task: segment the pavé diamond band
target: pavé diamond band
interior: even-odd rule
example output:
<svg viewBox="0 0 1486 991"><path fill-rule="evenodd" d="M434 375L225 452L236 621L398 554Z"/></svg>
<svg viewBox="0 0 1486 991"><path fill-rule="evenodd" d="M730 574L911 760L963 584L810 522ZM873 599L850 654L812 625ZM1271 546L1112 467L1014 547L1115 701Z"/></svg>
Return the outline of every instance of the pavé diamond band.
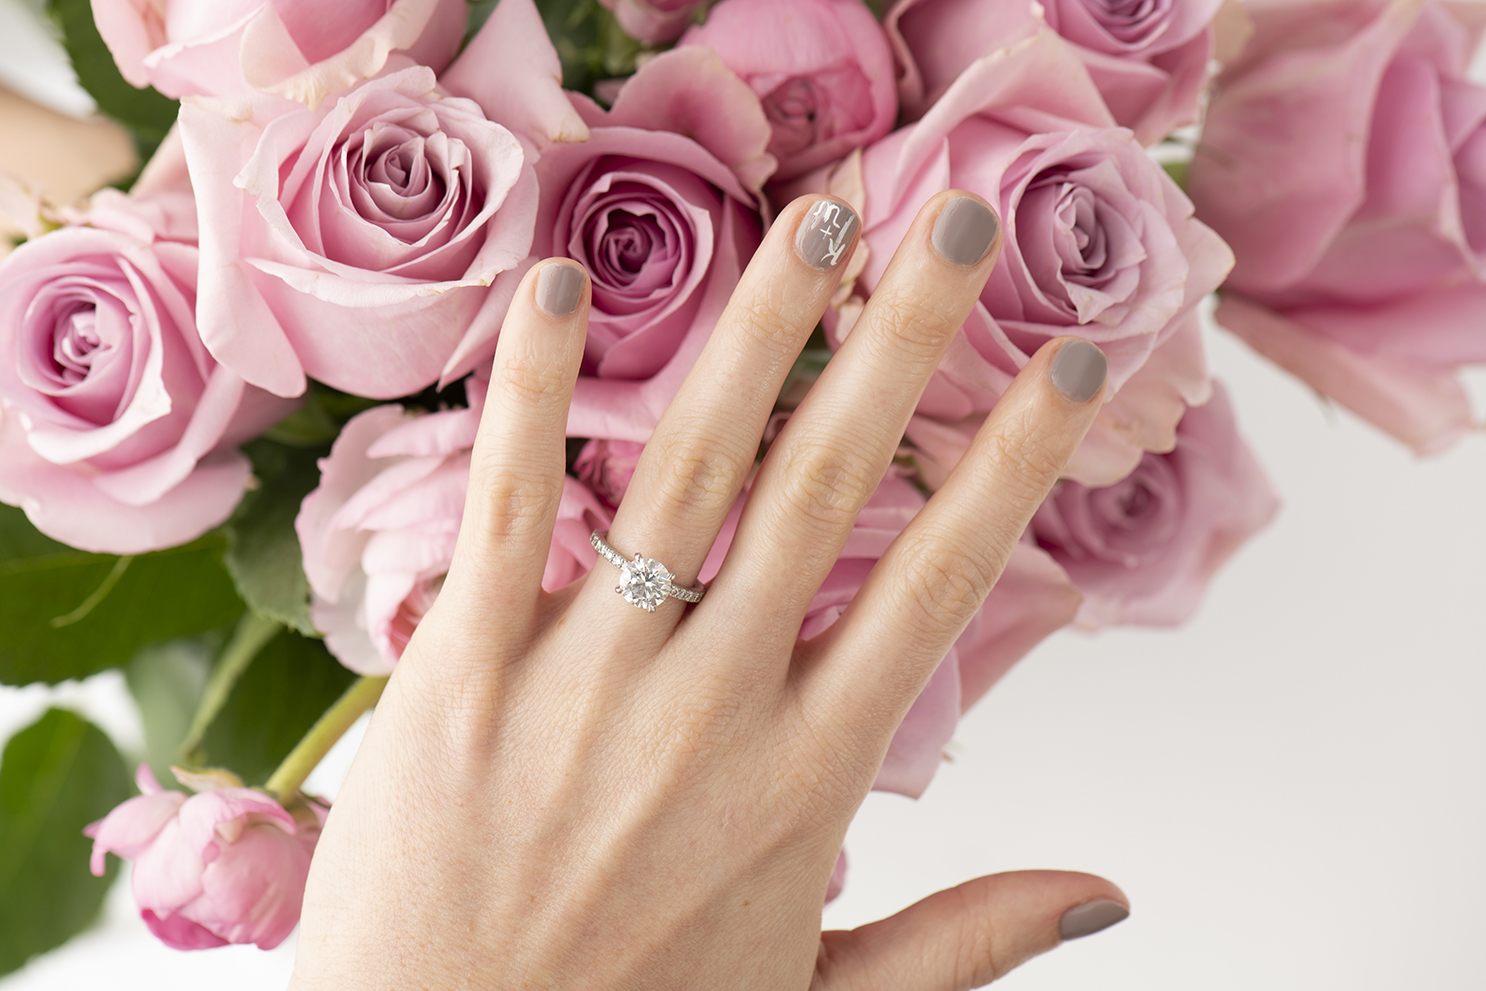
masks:
<svg viewBox="0 0 1486 991"><path fill-rule="evenodd" d="M620 579L615 591L633 605L651 612L669 596L691 603L699 602L705 591L704 587L684 588L673 585L674 575L658 562L636 553L633 559L627 559L606 542L607 532L596 530L591 534L590 543L601 556L620 570Z"/></svg>

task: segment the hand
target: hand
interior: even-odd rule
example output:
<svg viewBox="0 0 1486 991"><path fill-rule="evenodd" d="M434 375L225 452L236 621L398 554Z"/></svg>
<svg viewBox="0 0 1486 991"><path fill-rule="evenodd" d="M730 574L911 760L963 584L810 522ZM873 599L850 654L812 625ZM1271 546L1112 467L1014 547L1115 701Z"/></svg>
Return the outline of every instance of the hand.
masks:
<svg viewBox="0 0 1486 991"><path fill-rule="evenodd" d="M708 989L947 989L980 986L1068 937L1123 919L1127 900L1110 882L1080 873L1028 872L977 879L854 932L819 932L823 897L844 835L908 707L995 582L1020 534L1097 413L1106 370L1102 354L1088 343L1059 338L1039 351L1010 387L952 477L886 552L840 621L809 643L796 638L807 607L892 458L922 389L971 309L999 254L1000 224L979 198L948 191L923 207L849 336L764 459L722 569L699 605L668 599L650 614L614 595L618 571L602 560L588 577L550 596L539 589L564 473L564 423L583 349L589 290L581 268L559 259L537 265L519 288L499 341L455 560L438 601L420 625L389 684L319 842L306 897L293 988ZM642 551L674 570L679 587L692 583L749 473L776 394L836 287L858 227L843 205L815 196L795 202L774 222L695 367L647 446L608 540L623 555Z"/></svg>

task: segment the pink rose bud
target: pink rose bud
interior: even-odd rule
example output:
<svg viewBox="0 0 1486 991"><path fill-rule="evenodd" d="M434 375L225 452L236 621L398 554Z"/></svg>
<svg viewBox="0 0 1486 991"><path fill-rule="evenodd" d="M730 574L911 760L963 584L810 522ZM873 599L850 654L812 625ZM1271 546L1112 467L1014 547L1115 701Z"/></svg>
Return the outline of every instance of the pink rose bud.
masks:
<svg viewBox="0 0 1486 991"><path fill-rule="evenodd" d="M653 45L674 40L684 31L697 8L702 6L705 0L600 0L600 4L614 13L625 33L647 45Z"/></svg>
<svg viewBox="0 0 1486 991"><path fill-rule="evenodd" d="M1215 571L1277 512L1279 502L1259 464L1238 433L1228 393L1216 382L1212 399L1204 406L1189 409L1179 425L1175 450L1165 454L1147 454L1131 475L1114 485L1092 489L1069 481L1060 482L1037 513L1028 532L1066 571L1084 599L1076 622L1087 629L1119 624L1175 625L1192 618Z"/></svg>
<svg viewBox="0 0 1486 991"><path fill-rule="evenodd" d="M891 51L881 25L861 0L724 0L709 11L705 24L689 29L679 45L707 45L759 96L774 132L768 149L780 162L774 178L784 181L836 160L886 134L894 125L898 110Z"/></svg>
<svg viewBox="0 0 1486 991"><path fill-rule="evenodd" d="M333 5L315 0L95 0L91 3L98 29L125 78L136 87L153 86L170 97L242 95L259 88L316 106L325 96L381 71L393 51L402 51L411 59L441 70L456 55L466 27L465 0L337 0Z"/></svg>
<svg viewBox="0 0 1486 991"><path fill-rule="evenodd" d="M1481 8L1473 4L1359 2L1246 4L1255 21L1252 41L1219 79L1188 183L1199 215L1233 246L1237 260L1216 320L1326 396L1422 453L1445 449L1479 422L1459 373L1464 366L1486 364L1486 95L1469 70L1482 33Z"/></svg>
<svg viewBox="0 0 1486 991"><path fill-rule="evenodd" d="M231 774L197 775L176 771L183 785L207 788L193 795L163 789L146 763L135 774L142 795L129 799L83 831L94 840L91 873L101 877L109 851L134 862L131 884L143 920L157 937L173 948L187 950L250 942L269 950L285 940L298 922L307 874L326 810L316 802L305 802L292 814L266 793L243 787Z"/></svg>

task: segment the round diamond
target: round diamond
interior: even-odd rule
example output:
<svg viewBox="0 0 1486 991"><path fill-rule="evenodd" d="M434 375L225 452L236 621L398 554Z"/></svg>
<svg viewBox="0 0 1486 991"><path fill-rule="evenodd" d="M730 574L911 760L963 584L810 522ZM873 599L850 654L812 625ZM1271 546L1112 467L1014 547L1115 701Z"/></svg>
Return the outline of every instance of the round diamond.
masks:
<svg viewBox="0 0 1486 991"><path fill-rule="evenodd" d="M651 612L666 599L668 587L673 577L662 565L637 553L633 561L626 561L620 570L619 584L616 589L627 602Z"/></svg>

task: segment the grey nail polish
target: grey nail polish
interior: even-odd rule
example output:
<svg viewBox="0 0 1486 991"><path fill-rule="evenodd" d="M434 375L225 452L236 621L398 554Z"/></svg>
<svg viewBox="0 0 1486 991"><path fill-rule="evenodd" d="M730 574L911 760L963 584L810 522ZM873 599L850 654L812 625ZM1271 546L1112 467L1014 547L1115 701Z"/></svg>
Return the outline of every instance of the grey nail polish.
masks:
<svg viewBox="0 0 1486 991"><path fill-rule="evenodd" d="M584 271L575 265L552 264L543 268L539 274L535 290L535 298L539 307L551 316L562 317L572 314L576 308L581 297L586 279Z"/></svg>
<svg viewBox="0 0 1486 991"><path fill-rule="evenodd" d="M1053 357L1050 368L1050 376L1053 383L1068 399L1078 403L1086 402L1102 388L1107 375L1107 360L1102 350L1088 341L1075 340L1064 344Z"/></svg>
<svg viewBox="0 0 1486 991"><path fill-rule="evenodd" d="M796 236L796 248L802 258L812 267L822 270L834 268L845 256L852 243L860 223L857 214L845 204L834 200L821 200L812 206L800 222Z"/></svg>
<svg viewBox="0 0 1486 991"><path fill-rule="evenodd" d="M945 204L934 226L931 241L936 250L951 263L962 265L974 265L983 259L991 247L1000 229L1000 223L995 213L973 198L959 195Z"/></svg>
<svg viewBox="0 0 1486 991"><path fill-rule="evenodd" d="M1112 900L1100 899L1071 908L1062 915L1060 922L1060 935L1066 941L1090 935L1112 926L1126 919L1129 915L1129 910L1123 905Z"/></svg>

